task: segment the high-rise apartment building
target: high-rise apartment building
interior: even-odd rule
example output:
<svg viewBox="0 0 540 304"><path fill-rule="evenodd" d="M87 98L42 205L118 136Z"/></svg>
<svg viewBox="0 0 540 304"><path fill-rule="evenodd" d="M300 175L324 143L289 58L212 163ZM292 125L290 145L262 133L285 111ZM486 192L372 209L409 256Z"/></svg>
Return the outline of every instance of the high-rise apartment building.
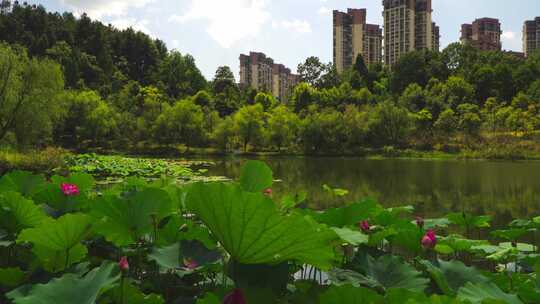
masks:
<svg viewBox="0 0 540 304"><path fill-rule="evenodd" d="M349 9L346 13L335 10L333 13L333 62L339 74L352 67L358 55L362 54L365 64L380 63L382 59L382 31L379 25L369 24L366 23L366 9Z"/></svg>
<svg viewBox="0 0 540 304"><path fill-rule="evenodd" d="M500 51L502 47L501 40L501 25L498 19L492 18L480 18L482 19L477 19L471 24L463 24L461 27L461 43L468 43L477 48L484 51Z"/></svg>
<svg viewBox="0 0 540 304"><path fill-rule="evenodd" d="M538 49L540 49L540 17L536 17L535 20L525 21L523 29L523 51L526 57L534 53Z"/></svg>
<svg viewBox="0 0 540 304"><path fill-rule="evenodd" d="M432 0L383 0L384 12L383 10L384 22L384 60L386 64L393 65L404 54L414 50L433 49L434 45L433 37L432 4Z"/></svg>
<svg viewBox="0 0 540 304"><path fill-rule="evenodd" d="M299 81L299 77L291 73L291 70L280 64L276 64L272 58L267 57L264 53L255 52L252 52L248 55L241 54L239 58L240 60L240 84L244 86L248 86L258 90L259 91L270 93L281 101L286 103L294 88Z"/></svg>
<svg viewBox="0 0 540 304"><path fill-rule="evenodd" d="M438 27L434 21L432 24L432 50L437 51L441 50L440 49L440 30L439 25Z"/></svg>

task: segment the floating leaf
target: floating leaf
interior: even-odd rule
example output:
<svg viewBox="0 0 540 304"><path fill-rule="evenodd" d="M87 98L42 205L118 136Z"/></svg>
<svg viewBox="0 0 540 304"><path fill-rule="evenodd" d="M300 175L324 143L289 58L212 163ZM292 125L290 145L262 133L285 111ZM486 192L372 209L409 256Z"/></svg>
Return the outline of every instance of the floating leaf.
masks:
<svg viewBox="0 0 540 304"><path fill-rule="evenodd" d="M213 183L205 184L200 183L193 186L187 196L187 206L198 215L236 262L244 264L260 264L267 263L276 264L288 260L295 260L326 269L330 267L334 258L334 253L332 243L337 239L334 232L310 220L297 214L293 214L286 216L281 215L272 201L261 193L252 193L244 192L238 185Z"/></svg>
<svg viewBox="0 0 540 304"><path fill-rule="evenodd" d="M240 183L244 191L251 192L261 192L264 190L272 187L273 179L272 171L264 162L258 161L247 161L242 168L240 179Z"/></svg>
<svg viewBox="0 0 540 304"><path fill-rule="evenodd" d="M109 287L119 279L119 271L115 263L104 263L98 268L92 270L83 277L76 274L66 274L59 278L53 279L48 284L41 284L33 285L28 288L23 287L15 290L7 294L8 298L12 299L15 304L94 304L100 292Z"/></svg>

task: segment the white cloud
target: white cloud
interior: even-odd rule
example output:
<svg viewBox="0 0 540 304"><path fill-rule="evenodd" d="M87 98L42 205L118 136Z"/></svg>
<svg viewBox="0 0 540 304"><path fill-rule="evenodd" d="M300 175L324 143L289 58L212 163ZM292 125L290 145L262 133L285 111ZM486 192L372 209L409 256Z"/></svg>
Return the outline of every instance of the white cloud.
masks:
<svg viewBox="0 0 540 304"><path fill-rule="evenodd" d="M504 31L502 35L501 36L502 39L505 40L514 40L516 37L516 33L511 31Z"/></svg>
<svg viewBox="0 0 540 304"><path fill-rule="evenodd" d="M289 21L285 20L280 22L273 22L272 25L273 28L281 28L285 29L289 31L293 31L299 33L311 33L312 29L310 23L304 20L295 19L291 21Z"/></svg>
<svg viewBox="0 0 540 304"><path fill-rule="evenodd" d="M321 6L323 7L319 8L318 13L320 15L326 15L332 12L333 11L325 6Z"/></svg>
<svg viewBox="0 0 540 304"><path fill-rule="evenodd" d="M236 43L246 38L255 36L260 33L264 24L270 19L270 14L267 10L267 0L191 0L188 11L183 15L172 15L169 19L170 22L184 23L192 21L201 20L209 21L206 29L207 33L224 48L229 48Z"/></svg>
<svg viewBox="0 0 540 304"><path fill-rule="evenodd" d="M151 31L148 28L149 21L145 19L139 20L138 20L134 18L120 18L118 19L112 20L112 21L108 23L112 24L115 27L120 30L124 30L130 27L137 31L140 31L145 33L151 36L153 36Z"/></svg>
<svg viewBox="0 0 540 304"><path fill-rule="evenodd" d="M105 16L115 16L126 15L128 8L140 8L145 6L150 3L156 0L90 0L92 1L84 0L60 0L63 4L71 8L78 14L87 13L90 17L95 18L99 18Z"/></svg>

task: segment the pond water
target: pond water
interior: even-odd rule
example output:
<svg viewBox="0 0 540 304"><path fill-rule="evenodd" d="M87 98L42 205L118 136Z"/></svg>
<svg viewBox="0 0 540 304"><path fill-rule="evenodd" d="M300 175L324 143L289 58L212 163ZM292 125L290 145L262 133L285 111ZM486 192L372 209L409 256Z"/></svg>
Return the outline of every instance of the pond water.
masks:
<svg viewBox="0 0 540 304"><path fill-rule="evenodd" d="M296 193L304 189L308 194L308 203L310 207L322 209L366 198L374 198L386 207L413 205L416 209L415 214L427 217L439 217L448 213L462 210L476 214L488 214L494 216L494 226L506 225L513 219L540 215L540 162L445 161L434 160L384 159L379 160L358 158L315 157L270 157L258 159L265 161L273 170L275 179L281 180L273 186L277 200L282 193ZM205 159L216 163L209 170L209 174L238 178L242 164L248 159L241 157L227 157L225 158ZM334 198L322 188L323 184L349 190L349 194L342 198Z"/></svg>

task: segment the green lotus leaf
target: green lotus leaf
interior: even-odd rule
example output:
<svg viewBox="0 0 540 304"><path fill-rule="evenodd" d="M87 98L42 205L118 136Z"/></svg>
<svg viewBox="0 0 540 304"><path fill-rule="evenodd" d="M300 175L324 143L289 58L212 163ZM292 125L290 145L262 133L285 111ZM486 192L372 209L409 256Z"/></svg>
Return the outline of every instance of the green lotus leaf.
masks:
<svg viewBox="0 0 540 304"><path fill-rule="evenodd" d="M498 230L491 232L491 236L492 235L496 237L512 241L516 240L528 233L528 229L524 228L515 228L511 229L503 230Z"/></svg>
<svg viewBox="0 0 540 304"><path fill-rule="evenodd" d="M384 290L384 287L375 279L364 275L352 270L335 268L327 272L330 281L333 285L340 286L347 285L351 285L355 287L368 287L373 289Z"/></svg>
<svg viewBox="0 0 540 304"><path fill-rule="evenodd" d="M368 219L382 209L375 201L369 200L365 200L360 202L351 204L344 207L328 209L322 212L317 212L309 210L305 212L316 220L317 222L325 224L329 226L336 227L354 226L360 221Z"/></svg>
<svg viewBox="0 0 540 304"><path fill-rule="evenodd" d="M341 239L343 241L349 244L357 246L358 245L363 244L367 244L369 239L368 235L361 233L363 232L353 230L348 228L339 228L333 227L335 228L332 228Z"/></svg>
<svg viewBox="0 0 540 304"><path fill-rule="evenodd" d="M332 286L320 296L319 304L367 304L384 303L383 297L373 291L369 289L360 287L356 287L349 285L343 286Z"/></svg>
<svg viewBox="0 0 540 304"><path fill-rule="evenodd" d="M154 248L151 254L147 257L155 262L164 270L184 268L186 267L183 263L183 259L189 259L197 263L198 266L217 261L222 255L217 251L213 251L208 249L201 243L197 241L189 241L185 240L178 243L168 246L160 248Z"/></svg>
<svg viewBox="0 0 540 304"><path fill-rule="evenodd" d="M180 244L176 243L169 246L164 247L160 248L154 248L152 252L148 255L148 259L156 262L161 268L166 269L178 269L182 267L180 263L181 257L180 248Z"/></svg>
<svg viewBox="0 0 540 304"><path fill-rule="evenodd" d="M247 193L235 184L197 183L191 188L186 198L187 206L198 215L235 261L244 264L261 264L265 263L276 264L289 260L295 260L325 269L330 267L334 258L333 243L336 239L336 234L331 230L315 222L310 218L295 213L285 216L281 215L272 201L262 193Z"/></svg>
<svg viewBox="0 0 540 304"><path fill-rule="evenodd" d="M43 264L46 270L53 272L58 272L75 263L80 261L86 256L87 250L85 246L80 243L91 234L91 218L83 214L69 214L57 219L46 219L40 226L23 230L19 235L17 241L19 243L30 242L33 246L32 250Z"/></svg>
<svg viewBox="0 0 540 304"><path fill-rule="evenodd" d="M337 197L341 197L346 196L349 192L348 190L344 189L337 188L333 188L325 184L324 186L323 184L323 190Z"/></svg>
<svg viewBox="0 0 540 304"><path fill-rule="evenodd" d="M161 304L166 303L161 296L156 294L145 294L136 287L131 283L126 281L123 285L121 284L110 290L106 294L107 299L100 299L99 304L119 304L123 303L130 304ZM123 296L122 293L122 288L123 290Z"/></svg>
<svg viewBox="0 0 540 304"><path fill-rule="evenodd" d="M474 246L490 245L488 241L482 240L473 240L464 238L459 235L450 235L446 237L442 237L438 240L438 244L443 245L449 246L451 248L456 252L470 252Z"/></svg>
<svg viewBox="0 0 540 304"><path fill-rule="evenodd" d="M297 193L293 195L294 194L286 194L282 199L281 206L280 206L282 210L288 210L293 208L304 202L307 198L307 192L305 191L301 191Z"/></svg>
<svg viewBox="0 0 540 304"><path fill-rule="evenodd" d="M515 248L519 251L524 252L534 252L535 250L535 246L531 244L525 243L517 243L513 244L510 242L499 243L499 247L506 249L511 248Z"/></svg>
<svg viewBox="0 0 540 304"><path fill-rule="evenodd" d="M489 281L489 279L482 275L478 270L473 267L468 267L460 261L448 261L439 260L435 263L424 260L419 262L426 267L427 271L431 276L433 280L437 285L446 295L455 296L458 290L468 282L475 283L485 283Z"/></svg>
<svg viewBox="0 0 540 304"><path fill-rule="evenodd" d="M436 219L424 219L424 227L427 231L427 229L446 228L450 223L450 221L446 218L438 218Z"/></svg>
<svg viewBox="0 0 540 304"><path fill-rule="evenodd" d="M25 280L27 276L25 272L24 272L19 268L0 268L0 286L3 286L12 288L17 286L23 283Z"/></svg>
<svg viewBox="0 0 540 304"><path fill-rule="evenodd" d="M428 303L430 302L428 298L424 293L414 292L406 289L398 288L392 288L387 291L385 298L385 304L411 304Z"/></svg>
<svg viewBox="0 0 540 304"><path fill-rule="evenodd" d="M146 188L127 197L120 197L116 195L107 194L99 198L92 204L90 213L95 220L95 231L117 246L125 246L134 243L144 236L153 232L154 226L158 224L162 219L176 212L175 207L166 191L155 188Z"/></svg>
<svg viewBox="0 0 540 304"><path fill-rule="evenodd" d="M406 249L411 252L416 254L422 251L421 245L421 241L424 235L424 231L416 226L417 225L410 222L406 220L395 220L391 226L397 233L394 235L387 237L392 243Z"/></svg>
<svg viewBox="0 0 540 304"><path fill-rule="evenodd" d="M30 200L23 197L20 193L10 191L8 192L0 193L0 227L1 227L14 234L19 232L23 229L39 226L47 217L41 207L37 206Z"/></svg>
<svg viewBox="0 0 540 304"><path fill-rule="evenodd" d="M116 264L106 262L99 267L94 269L83 276L76 274L66 274L59 278L53 279L46 284L39 284L17 289L7 294L8 298L13 300L15 304L94 304L100 292L112 286L119 278L119 271Z"/></svg>
<svg viewBox="0 0 540 304"><path fill-rule="evenodd" d="M522 304L522 303L517 296L505 293L496 285L492 283L468 283L459 289L458 294L458 299L465 301L468 301L473 304L480 304L485 303L489 300L493 303Z"/></svg>
<svg viewBox="0 0 540 304"><path fill-rule="evenodd" d="M380 257L376 259L366 254L359 254L355 260L354 269L374 281L375 281L385 290L389 288L402 288L417 292L422 292L427 287L429 280L423 277L419 271L404 261L401 257L386 255Z"/></svg>
<svg viewBox="0 0 540 304"><path fill-rule="evenodd" d="M17 192L21 194L26 197L31 197L38 192L41 191L46 184L45 179L42 175L35 175L29 172L19 171L13 171L13 172L6 174L0 178L0 192L8 191L12 191Z"/></svg>
<svg viewBox="0 0 540 304"><path fill-rule="evenodd" d="M204 297L197 300L196 304L221 304L221 302L218 297L218 296L212 293L206 293Z"/></svg>
<svg viewBox="0 0 540 304"><path fill-rule="evenodd" d="M486 228L490 227L491 216L473 216L469 214L462 212L452 213L447 215L448 220L453 224L463 227L467 227L474 228L472 227L481 228Z"/></svg>
<svg viewBox="0 0 540 304"><path fill-rule="evenodd" d="M264 190L272 187L273 179L273 175L271 170L264 162L258 161L247 161L242 168L240 179L240 183L244 191L253 192L261 192Z"/></svg>

